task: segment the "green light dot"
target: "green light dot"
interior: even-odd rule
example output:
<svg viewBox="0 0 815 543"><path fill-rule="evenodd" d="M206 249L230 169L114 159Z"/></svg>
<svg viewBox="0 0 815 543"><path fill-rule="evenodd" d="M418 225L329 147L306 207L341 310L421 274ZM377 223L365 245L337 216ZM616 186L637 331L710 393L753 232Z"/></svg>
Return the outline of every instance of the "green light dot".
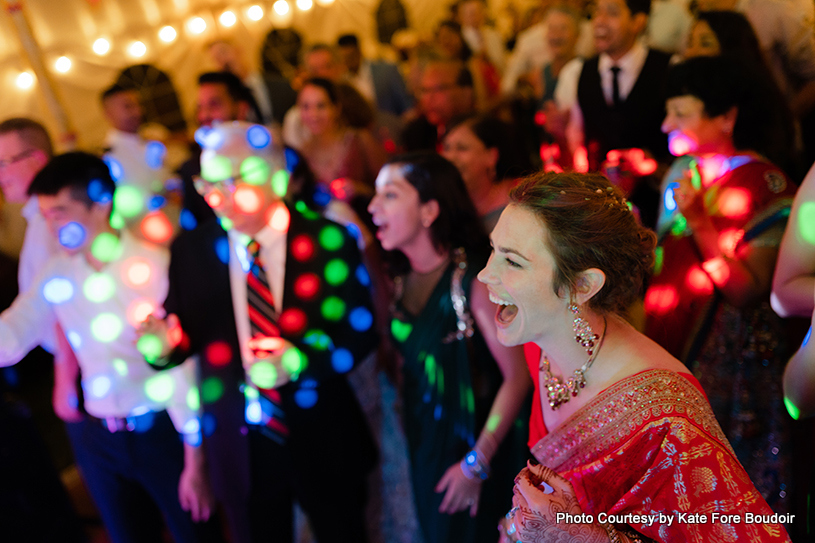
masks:
<svg viewBox="0 0 815 543"><path fill-rule="evenodd" d="M83 293L88 300L95 303L101 303L111 298L115 292L116 288L115 282L111 276L105 273L94 273L83 283Z"/></svg>
<svg viewBox="0 0 815 543"><path fill-rule="evenodd" d="M200 395L199 391L197 387L192 387L188 392L186 396L186 403L188 408L195 411L199 409L201 404L200 399Z"/></svg>
<svg viewBox="0 0 815 543"><path fill-rule="evenodd" d="M655 276L660 274L662 270L664 261L664 249L661 245L655 248L655 255L654 268L653 273Z"/></svg>
<svg viewBox="0 0 815 543"><path fill-rule="evenodd" d="M175 384L172 375L165 373L161 373L149 378L145 383L145 393L148 398L156 402L165 402L171 398L174 392Z"/></svg>
<svg viewBox="0 0 815 543"><path fill-rule="evenodd" d="M201 389L201 398L204 403L208 404L216 402L223 395L224 389L222 381L216 377L210 377L202 382Z"/></svg>
<svg viewBox="0 0 815 543"><path fill-rule="evenodd" d="M230 160L224 156L215 156L201 163L201 177L207 181L214 182L224 181L232 176L232 165Z"/></svg>
<svg viewBox="0 0 815 543"><path fill-rule="evenodd" d="M495 414L488 418L487 422L486 427L489 432L494 433L498 426L501 420L501 415Z"/></svg>
<svg viewBox="0 0 815 543"><path fill-rule="evenodd" d="M300 373L306 369L307 365L307 356L294 346L284 352L281 358L281 362L284 369L287 373L291 375L293 380L296 380Z"/></svg>
<svg viewBox="0 0 815 543"><path fill-rule="evenodd" d="M413 327L410 323L406 323L396 319L391 320L391 332L394 338L401 343L405 341L410 335Z"/></svg>
<svg viewBox="0 0 815 543"><path fill-rule="evenodd" d="M126 223L124 217L120 214L114 211L111 215L110 220L110 226L115 229L121 229L125 227Z"/></svg>
<svg viewBox="0 0 815 543"><path fill-rule="evenodd" d="M333 345L330 337L321 330L309 330L304 335L303 341L316 350L323 351L327 350Z"/></svg>
<svg viewBox="0 0 815 543"><path fill-rule="evenodd" d="M121 247L118 237L114 234L105 232L98 235L94 240L91 246L91 252L92 256L101 262L109 262L118 258L121 254Z"/></svg>
<svg viewBox="0 0 815 543"><path fill-rule="evenodd" d="M117 214L121 215L124 219L134 217L142 211L144 204L144 197L141 191L134 186L124 185L116 188L113 199L113 208Z"/></svg>
<svg viewBox="0 0 815 543"><path fill-rule="evenodd" d="M427 376L429 383L431 387L435 385L437 372L436 371L436 363L434 355L429 355L424 359L425 367L425 372Z"/></svg>
<svg viewBox="0 0 815 543"><path fill-rule="evenodd" d="M305 202L298 200L295 205L296 210L302 214L306 219L311 220L315 220L320 218L320 214L313 210L309 209Z"/></svg>
<svg viewBox="0 0 815 543"><path fill-rule="evenodd" d="M233 221L226 217L220 217L219 220L220 226L221 226L223 230L228 231L232 230L233 226Z"/></svg>
<svg viewBox="0 0 815 543"><path fill-rule="evenodd" d="M244 391L245 397L248 400L257 400L259 397L259 391L255 388L246 386Z"/></svg>
<svg viewBox="0 0 815 543"><path fill-rule="evenodd" d="M162 342L155 334L145 334L138 340L136 345L137 349L144 357L149 362L153 362L160 358L163 347Z"/></svg>
<svg viewBox="0 0 815 543"><path fill-rule="evenodd" d="M252 383L261 388L274 388L277 378L277 370L271 362L265 361L258 361L249 369L249 375Z"/></svg>
<svg viewBox="0 0 815 543"><path fill-rule="evenodd" d="M327 226L320 231L319 236L319 244L325 249L329 251L335 251L342 247L344 243L344 238L339 228L333 225L331 226Z"/></svg>
<svg viewBox="0 0 815 543"><path fill-rule="evenodd" d="M321 306L321 313L326 320L333 321L337 321L341 319L345 313L346 305L344 301L335 296L330 296L324 300Z"/></svg>
<svg viewBox="0 0 815 543"><path fill-rule="evenodd" d="M117 374L125 378L129 373L127 363L123 359L117 358L112 361L112 365Z"/></svg>
<svg viewBox="0 0 815 543"><path fill-rule="evenodd" d="M290 178L289 173L285 170L279 170L273 174L271 182L274 193L281 198L285 197L288 191L289 179Z"/></svg>
<svg viewBox="0 0 815 543"><path fill-rule="evenodd" d="M677 216L673 225L671 228L671 233L675 236L681 236L686 231L687 227L687 222L686 218L682 215L677 215Z"/></svg>
<svg viewBox="0 0 815 543"><path fill-rule="evenodd" d="M798 420L800 417L800 410L794 404L791 400L785 396L784 399L784 403L789 414L793 420Z"/></svg>
<svg viewBox="0 0 815 543"><path fill-rule="evenodd" d="M324 272L326 280L330 285L337 286L343 284L348 277L349 271L347 264L342 259L334 259L329 261L325 268Z"/></svg>
<svg viewBox="0 0 815 543"><path fill-rule="evenodd" d="M266 161L259 157L255 156L250 156L241 163L240 170L240 174L243 180L252 185L260 185L266 182L269 178L271 171L270 167Z"/></svg>
<svg viewBox="0 0 815 543"><path fill-rule="evenodd" d="M103 343L108 343L115 340L120 334L123 328L121 320L114 313L102 313L93 319L90 324L91 332L94 337L99 341Z"/></svg>
<svg viewBox="0 0 815 543"><path fill-rule="evenodd" d="M815 245L815 202L804 202L801 206L799 211L798 226L802 238L808 243Z"/></svg>

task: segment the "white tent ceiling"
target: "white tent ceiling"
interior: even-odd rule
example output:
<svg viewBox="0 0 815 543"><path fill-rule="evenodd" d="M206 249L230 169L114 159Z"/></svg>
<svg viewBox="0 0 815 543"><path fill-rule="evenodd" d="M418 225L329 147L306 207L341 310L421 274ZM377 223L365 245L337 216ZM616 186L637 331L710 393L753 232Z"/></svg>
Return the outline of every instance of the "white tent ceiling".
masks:
<svg viewBox="0 0 815 543"><path fill-rule="evenodd" d="M58 118L47 105L45 82L38 77L29 89L20 89L17 84L19 73L26 71L34 73L18 34L19 8L27 20L42 63L69 124L77 136L77 146L86 148L101 145L106 129L98 99L101 90L110 85L122 69L133 64L152 63L169 74L179 94L185 116L192 119L195 82L198 74L213 67L206 55L205 44L216 38L230 38L241 46L253 62L257 62L259 47L267 32L273 28L291 27L301 33L307 44L319 41L333 42L341 33L354 32L360 36L365 50L375 52L375 12L380 0L333 0L317 0L311 9L303 11L291 0L288 15L279 15L273 8L273 1L157 0L0 0L6 9L0 13L0 119L16 116L27 116L43 121L57 141L62 137ZM444 0L402 0L408 13L409 24L418 32L429 32L444 15L449 2ZM179 34L172 43L163 43L158 37L158 30L170 24ZM196 17L202 17L208 26L203 33L196 35L189 31L187 22ZM112 45L107 55L95 54L91 45L99 38L106 38ZM127 52L133 41L141 41L147 47L144 56L136 59ZM72 66L66 73L58 73L53 65L61 55L69 58ZM237 22L228 29L218 20L226 9L236 14ZM246 11L255 4L263 8L263 17L258 21L250 20Z"/></svg>

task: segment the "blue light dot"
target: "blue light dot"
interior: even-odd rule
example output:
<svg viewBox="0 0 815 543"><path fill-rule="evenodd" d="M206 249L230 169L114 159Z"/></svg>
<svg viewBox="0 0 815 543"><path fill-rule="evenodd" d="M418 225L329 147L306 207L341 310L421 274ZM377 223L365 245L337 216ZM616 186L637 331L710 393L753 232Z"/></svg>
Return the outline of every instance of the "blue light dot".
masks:
<svg viewBox="0 0 815 543"><path fill-rule="evenodd" d="M215 430L217 426L217 422L214 416L210 413L204 413L201 419L201 425L204 436L208 436L212 435Z"/></svg>
<svg viewBox="0 0 815 543"><path fill-rule="evenodd" d="M94 202L104 204L112 201L112 193L106 189L102 181L98 179L92 179L88 185L88 197Z"/></svg>
<svg viewBox="0 0 815 543"><path fill-rule="evenodd" d="M229 259L229 245L228 238L224 236L219 238L215 242L215 248L216 254L221 262L228 265Z"/></svg>
<svg viewBox="0 0 815 543"><path fill-rule="evenodd" d="M163 196L159 195L153 195L149 200L147 206L150 211L155 211L162 208L166 205L166 200Z"/></svg>
<svg viewBox="0 0 815 543"><path fill-rule="evenodd" d="M166 152L166 147L161 142L155 141L151 141L146 144L145 155L145 160L148 166L153 169L158 169L162 167Z"/></svg>
<svg viewBox="0 0 815 543"><path fill-rule="evenodd" d="M248 403L246 407L245 416L246 421L252 424L259 424L262 419L262 410L261 406L259 402L255 400Z"/></svg>
<svg viewBox="0 0 815 543"><path fill-rule="evenodd" d="M73 285L71 281L62 277L56 277L49 280L43 287L43 296L49 303L57 305L66 302L72 298L74 291Z"/></svg>
<svg viewBox="0 0 815 543"><path fill-rule="evenodd" d="M358 307L349 313L349 322L351 326L355 331L362 332L369 330L373 323L373 317L370 311L364 307Z"/></svg>
<svg viewBox="0 0 815 543"><path fill-rule="evenodd" d="M196 433L187 433L183 435L183 439L185 443L191 446L196 447L202 444L202 436L200 432Z"/></svg>
<svg viewBox="0 0 815 543"><path fill-rule="evenodd" d="M360 264L355 271L355 275L359 283L367 288L370 284L370 276L364 264Z"/></svg>
<svg viewBox="0 0 815 543"><path fill-rule="evenodd" d="M195 133L195 141L203 148L213 150L217 150L224 144L224 136L222 131L216 128L206 127L200 127Z"/></svg>
<svg viewBox="0 0 815 543"><path fill-rule="evenodd" d="M345 373L352 369L354 360L352 354L347 349L341 348L337 348L332 354L331 360L334 370L339 373Z"/></svg>
<svg viewBox="0 0 815 543"><path fill-rule="evenodd" d="M108 376L102 375L103 376L98 376L93 379L90 384L90 395L96 398L101 398L105 396L110 390L111 386L111 381Z"/></svg>
<svg viewBox="0 0 815 543"><path fill-rule="evenodd" d="M248 144L255 149L264 149L271 143L271 136L268 130L264 127L260 125L254 125L247 130L246 137Z"/></svg>
<svg viewBox="0 0 815 543"><path fill-rule="evenodd" d="M179 223L181 227L185 230L191 230L195 229L197 225L197 221L193 213L188 209L183 209L180 214L179 219Z"/></svg>
<svg viewBox="0 0 815 543"><path fill-rule="evenodd" d="M441 420L442 412L442 408L441 404L437 404L434 410L434 417L436 421Z"/></svg>
<svg viewBox="0 0 815 543"><path fill-rule="evenodd" d="M671 182L666 188L664 195L664 205L666 210L673 211L678 207L674 198L674 189L679 187L679 184L676 182Z"/></svg>
<svg viewBox="0 0 815 543"><path fill-rule="evenodd" d="M182 430L183 434L194 434L200 432L200 421L196 418L192 418L185 423Z"/></svg>
<svg viewBox="0 0 815 543"><path fill-rule="evenodd" d="M80 349L82 344L82 339L80 335L75 331L66 331L66 337L69 343L74 350Z"/></svg>
<svg viewBox="0 0 815 543"><path fill-rule="evenodd" d="M330 203L331 199L331 195L326 188L322 186L318 186L315 190L313 198L314 202L319 206L324 207Z"/></svg>
<svg viewBox="0 0 815 543"><path fill-rule="evenodd" d="M361 236L361 232L358 226L352 223L349 223L346 227L347 230L351 236L353 238L358 241L359 240Z"/></svg>
<svg viewBox="0 0 815 543"><path fill-rule="evenodd" d="M284 155L286 164L286 168L289 173L293 173L295 169L296 169L300 162L300 157L296 151L288 147L286 147L284 151Z"/></svg>
<svg viewBox="0 0 815 543"><path fill-rule="evenodd" d="M810 327L803 341L802 346L803 347L807 345L811 338L812 334L812 327Z"/></svg>
<svg viewBox="0 0 815 543"><path fill-rule="evenodd" d="M296 391L294 395L295 403L300 407L304 409L308 409L312 407L317 403L318 397L318 392L313 389L301 389Z"/></svg>
<svg viewBox="0 0 815 543"><path fill-rule="evenodd" d="M58 239L60 244L67 248L72 249L79 247L84 241L86 236L85 229L79 224L75 222L71 222L61 227L58 233Z"/></svg>
<svg viewBox="0 0 815 543"><path fill-rule="evenodd" d="M122 166L116 159L109 155L103 156L103 160L107 165L109 169L111 177L113 181L118 183L122 177L124 172Z"/></svg>

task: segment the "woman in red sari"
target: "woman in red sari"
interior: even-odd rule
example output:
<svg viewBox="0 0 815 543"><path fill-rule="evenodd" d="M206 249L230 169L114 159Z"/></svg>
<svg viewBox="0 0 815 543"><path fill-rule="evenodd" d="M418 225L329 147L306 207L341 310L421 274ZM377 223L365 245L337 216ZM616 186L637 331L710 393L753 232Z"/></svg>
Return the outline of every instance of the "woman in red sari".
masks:
<svg viewBox="0 0 815 543"><path fill-rule="evenodd" d="M533 342L543 350L537 373L536 401L541 402L543 428L535 429L542 437L531 449L540 466L528 466L516 479L514 507L508 516L504 537L523 542L720 541L789 542L781 522L789 520L774 515L745 473L717 423L701 387L681 363L653 341L636 331L622 316L639 295L654 258L655 236L637 224L620 191L599 175L547 174L527 179L516 188L491 236L493 254L478 279L487 284L491 300L500 306L495 316L498 340L506 346Z"/></svg>

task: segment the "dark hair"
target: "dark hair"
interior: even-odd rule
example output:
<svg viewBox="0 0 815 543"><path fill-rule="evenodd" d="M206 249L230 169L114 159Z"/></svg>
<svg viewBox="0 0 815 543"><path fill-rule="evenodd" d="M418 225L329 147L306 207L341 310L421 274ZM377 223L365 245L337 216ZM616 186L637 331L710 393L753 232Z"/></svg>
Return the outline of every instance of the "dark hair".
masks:
<svg viewBox="0 0 815 543"><path fill-rule="evenodd" d="M318 87L325 91L331 103L337 107L340 103L340 98L338 94L337 87L332 81L324 78L309 78L303 83L302 89L309 85Z"/></svg>
<svg viewBox="0 0 815 543"><path fill-rule="evenodd" d="M488 238L458 170L453 164L436 153L425 151L418 151L397 156L389 160L386 165L398 165L401 175L418 191L420 202L425 203L435 199L439 206L439 215L430 227L430 235L436 249L440 251L450 251L463 246L468 253L483 251L488 244Z"/></svg>
<svg viewBox="0 0 815 543"><path fill-rule="evenodd" d="M773 92L773 81L764 81L758 77L757 73L738 60L721 56L691 58L672 67L666 75L666 99L690 94L703 102L705 114L709 117L715 117L726 113L733 107L737 107L737 116L733 131L733 143L738 150L753 150L766 156L772 161L785 164L792 146L790 129L783 114Z"/></svg>
<svg viewBox="0 0 815 543"><path fill-rule="evenodd" d="M610 183L607 178L599 174L559 173L539 173L527 178L510 193L511 202L533 212L545 227L547 234L545 242L556 263L552 288L558 296L575 290L580 273L593 267L604 271L606 278L604 286L588 303L591 308L601 314L614 313L624 315L629 307L644 291L644 282L653 267L656 236L652 231L639 225L628 207L621 190Z"/></svg>
<svg viewBox="0 0 815 543"><path fill-rule="evenodd" d="M255 102L250 90L243 83L237 76L230 72L226 71L221 71L217 72L209 72L201 74L198 79L198 85L211 84L219 84L224 85L230 97L236 102L244 102L253 105Z"/></svg>
<svg viewBox="0 0 815 543"><path fill-rule="evenodd" d="M110 202L116 187L108 167L103 160L96 156L85 152L69 152L55 157L34 177L28 189L28 195L55 195L67 187L73 199L82 202L89 208L95 203L103 203Z"/></svg>
<svg viewBox="0 0 815 543"><path fill-rule="evenodd" d="M103 91L100 97L100 101L104 104L108 99L118 94L125 92L138 92L138 89L134 86L124 85L119 83L115 83Z"/></svg>
<svg viewBox="0 0 815 543"><path fill-rule="evenodd" d="M651 0L626 0L626 4L630 11L632 16L640 13L644 13L645 15L649 15L651 11Z"/></svg>
<svg viewBox="0 0 815 543"><path fill-rule="evenodd" d="M720 55L729 56L742 59L749 64L758 64L766 66L766 60L763 54L757 37L751 24L743 14L732 11L701 11L696 17L697 21L703 21L708 24L715 35L720 47Z"/></svg>
<svg viewBox="0 0 815 543"><path fill-rule="evenodd" d="M43 125L36 121L26 118L19 117L15 118L10 118L0 123L0 135L16 133L19 139L26 145L30 147L41 151L50 159L53 154L53 146L47 131Z"/></svg>
<svg viewBox="0 0 815 543"><path fill-rule="evenodd" d="M446 135L450 134L453 130L462 125L466 126L483 144L488 149L494 148L498 150L498 157L494 182L499 183L506 179L515 179L532 172L534 168L525 151L524 146L519 143L515 126L499 119L487 116L467 116L454 119L446 131Z"/></svg>
<svg viewBox="0 0 815 543"><path fill-rule="evenodd" d="M338 37L337 44L340 47L352 47L359 48L359 40L355 34L345 34Z"/></svg>
<svg viewBox="0 0 815 543"><path fill-rule="evenodd" d="M458 60L465 62L469 60L472 56L472 51L463 36L461 25L457 22L451 19L440 21L435 34L438 35L439 30L444 27L454 32L459 36L461 44L461 51Z"/></svg>

